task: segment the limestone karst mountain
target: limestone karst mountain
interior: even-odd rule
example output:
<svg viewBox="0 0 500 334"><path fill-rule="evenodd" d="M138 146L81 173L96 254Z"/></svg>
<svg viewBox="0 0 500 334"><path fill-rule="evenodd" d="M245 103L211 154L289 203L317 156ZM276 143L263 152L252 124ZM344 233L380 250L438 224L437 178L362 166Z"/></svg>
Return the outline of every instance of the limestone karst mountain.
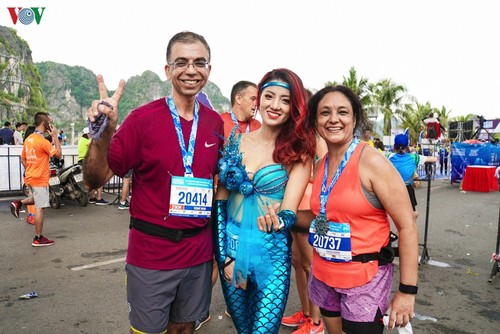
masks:
<svg viewBox="0 0 500 334"><path fill-rule="evenodd" d="M95 78L96 74L90 70L80 66L71 66L48 61L37 63L33 63L31 51L27 42L21 39L14 29L0 26L0 119L2 123L7 120L13 123L20 120L31 122L35 113L39 111L48 111L52 116L57 127L69 131L72 122L77 133L85 124L85 113L92 100L99 96ZM121 121L135 108L149 101L168 95L171 90L171 83L160 79L160 77L152 71L147 70L140 74L127 79L125 91L119 106L119 117ZM215 109L220 112L230 109L230 101L223 96L219 88L213 83L209 81L204 90Z"/></svg>

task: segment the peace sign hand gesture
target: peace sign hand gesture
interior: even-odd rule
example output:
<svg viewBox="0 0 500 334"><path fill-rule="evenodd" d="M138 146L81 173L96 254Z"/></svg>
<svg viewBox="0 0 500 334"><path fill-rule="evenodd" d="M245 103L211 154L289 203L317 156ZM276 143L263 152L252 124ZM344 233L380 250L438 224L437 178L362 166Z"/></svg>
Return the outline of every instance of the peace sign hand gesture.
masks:
<svg viewBox="0 0 500 334"><path fill-rule="evenodd" d="M118 104L121 98L125 85L125 80L120 80L118 87L112 96L108 98L108 91L104 82L102 75L98 74L97 78L100 100L92 100L92 105L87 112L88 121L87 121L91 136L96 139L99 138L109 123L113 130L116 128L118 117Z"/></svg>

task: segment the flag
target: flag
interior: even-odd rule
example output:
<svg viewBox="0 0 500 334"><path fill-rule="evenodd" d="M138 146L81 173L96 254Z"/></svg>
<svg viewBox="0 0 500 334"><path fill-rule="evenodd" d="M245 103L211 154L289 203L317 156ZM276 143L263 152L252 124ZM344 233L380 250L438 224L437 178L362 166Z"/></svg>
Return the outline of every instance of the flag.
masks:
<svg viewBox="0 0 500 334"><path fill-rule="evenodd" d="M202 91L201 91L197 94L196 99L197 101L204 104L205 105L214 110L215 110L208 97L207 94Z"/></svg>

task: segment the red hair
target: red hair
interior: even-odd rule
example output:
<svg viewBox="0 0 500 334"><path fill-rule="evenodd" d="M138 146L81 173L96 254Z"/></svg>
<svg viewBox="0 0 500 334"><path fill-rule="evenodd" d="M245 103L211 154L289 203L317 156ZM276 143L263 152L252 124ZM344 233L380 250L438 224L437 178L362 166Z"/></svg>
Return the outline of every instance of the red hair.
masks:
<svg viewBox="0 0 500 334"><path fill-rule="evenodd" d="M292 71L284 68L279 68L266 73L260 82L258 86L257 107L260 108L260 101L263 85L271 81L280 81L288 84L290 93L290 117L283 126L275 142L275 148L273 154L273 160L284 165L288 165L300 161L304 162L309 159L313 159L315 154L316 144L315 129L311 128L307 121L307 102L308 98L307 93L299 76Z"/></svg>

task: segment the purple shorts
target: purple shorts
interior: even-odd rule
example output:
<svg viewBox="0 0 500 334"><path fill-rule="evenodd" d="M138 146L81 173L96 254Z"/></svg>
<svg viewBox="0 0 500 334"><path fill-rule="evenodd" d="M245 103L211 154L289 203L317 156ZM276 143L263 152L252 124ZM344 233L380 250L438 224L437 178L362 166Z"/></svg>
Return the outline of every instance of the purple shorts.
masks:
<svg viewBox="0 0 500 334"><path fill-rule="evenodd" d="M389 306L393 275L393 265L389 264L380 267L373 279L364 285L352 288L333 288L311 275L309 282L309 293L311 301L323 309L334 312L340 312L343 319L355 322L373 322L379 308L383 315Z"/></svg>

